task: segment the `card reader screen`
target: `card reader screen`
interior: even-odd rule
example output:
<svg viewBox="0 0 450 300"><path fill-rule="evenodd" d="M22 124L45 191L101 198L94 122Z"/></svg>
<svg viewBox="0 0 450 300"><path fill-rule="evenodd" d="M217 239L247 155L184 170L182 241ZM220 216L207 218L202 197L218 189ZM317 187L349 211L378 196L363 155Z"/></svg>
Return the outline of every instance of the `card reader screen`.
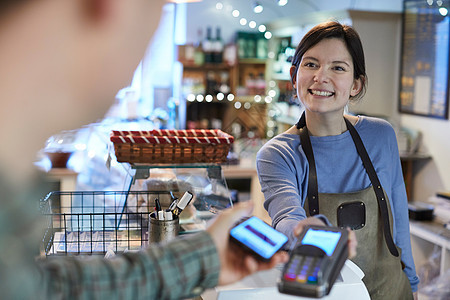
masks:
<svg viewBox="0 0 450 300"><path fill-rule="evenodd" d="M339 240L341 236L340 232L321 230L314 229L310 228L305 235L302 241L302 244L306 244L315 246L320 248L325 251L328 256L331 256L334 251Z"/></svg>
<svg viewBox="0 0 450 300"><path fill-rule="evenodd" d="M280 249L287 241L287 237L283 234L277 231L267 224L257 218L253 217L233 228L230 233L232 236L263 257L268 259Z"/></svg>

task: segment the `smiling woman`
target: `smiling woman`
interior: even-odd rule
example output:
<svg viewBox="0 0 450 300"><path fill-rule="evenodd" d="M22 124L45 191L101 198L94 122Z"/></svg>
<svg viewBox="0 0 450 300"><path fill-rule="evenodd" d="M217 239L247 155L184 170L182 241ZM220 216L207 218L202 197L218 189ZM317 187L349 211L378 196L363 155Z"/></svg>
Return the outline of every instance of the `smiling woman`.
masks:
<svg viewBox="0 0 450 300"><path fill-rule="evenodd" d="M358 241L357 254L352 260L365 272L364 281L372 299L413 299L412 291L416 292L418 283L411 251L408 219L407 200L395 134L391 125L383 120L370 117L344 115L345 106L351 101L361 98L364 94L367 82L363 49L359 36L353 28L336 22L327 22L315 26L304 36L296 50L290 71L291 79L297 95L306 110L296 125L267 142L257 154L257 170L265 200L264 205L272 219L273 226L290 237L290 241L295 240L295 233L311 222L353 229ZM402 271L402 262L407 266Z"/></svg>

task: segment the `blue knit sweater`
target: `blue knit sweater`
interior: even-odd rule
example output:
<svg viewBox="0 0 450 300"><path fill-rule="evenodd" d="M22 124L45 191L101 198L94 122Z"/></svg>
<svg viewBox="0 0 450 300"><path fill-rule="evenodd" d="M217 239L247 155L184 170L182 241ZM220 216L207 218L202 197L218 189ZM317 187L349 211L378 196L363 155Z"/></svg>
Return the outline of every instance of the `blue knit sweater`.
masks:
<svg viewBox="0 0 450 300"><path fill-rule="evenodd" d="M306 218L303 207L307 192L308 176L308 162L301 146L299 135L283 133L268 141L257 154L257 170L265 200L264 205L272 219L273 226L293 240L293 229L299 220ZM360 116L355 128L359 133L389 200L393 216L393 236L395 244L402 249L402 260L406 265L405 272L410 281L413 292L417 290L419 280L416 274L411 248L408 216L407 199L395 133L392 127L386 120L370 117ZM347 131L339 135L320 137L314 136L310 137L315 159L318 181L318 193L344 193L357 191L369 187L371 183L358 154L350 133Z"/></svg>

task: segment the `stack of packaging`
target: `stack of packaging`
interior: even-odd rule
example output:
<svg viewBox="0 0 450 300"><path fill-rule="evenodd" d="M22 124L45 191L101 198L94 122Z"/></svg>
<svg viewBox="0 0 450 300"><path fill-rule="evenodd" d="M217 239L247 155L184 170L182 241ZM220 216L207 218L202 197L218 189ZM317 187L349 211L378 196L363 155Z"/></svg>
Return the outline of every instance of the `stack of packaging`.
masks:
<svg viewBox="0 0 450 300"><path fill-rule="evenodd" d="M437 192L436 195L429 198L429 203L433 204L435 209L434 208L435 221L440 222L438 223L443 223L447 229L450 229L450 192Z"/></svg>

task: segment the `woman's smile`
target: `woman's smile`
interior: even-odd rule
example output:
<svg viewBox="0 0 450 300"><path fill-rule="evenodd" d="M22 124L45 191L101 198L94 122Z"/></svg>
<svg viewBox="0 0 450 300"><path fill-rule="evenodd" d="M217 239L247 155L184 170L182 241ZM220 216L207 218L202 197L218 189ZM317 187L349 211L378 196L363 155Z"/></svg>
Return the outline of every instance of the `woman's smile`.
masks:
<svg viewBox="0 0 450 300"><path fill-rule="evenodd" d="M325 97L329 97L334 95L336 93L324 90L314 89L308 89L308 91L311 95Z"/></svg>

